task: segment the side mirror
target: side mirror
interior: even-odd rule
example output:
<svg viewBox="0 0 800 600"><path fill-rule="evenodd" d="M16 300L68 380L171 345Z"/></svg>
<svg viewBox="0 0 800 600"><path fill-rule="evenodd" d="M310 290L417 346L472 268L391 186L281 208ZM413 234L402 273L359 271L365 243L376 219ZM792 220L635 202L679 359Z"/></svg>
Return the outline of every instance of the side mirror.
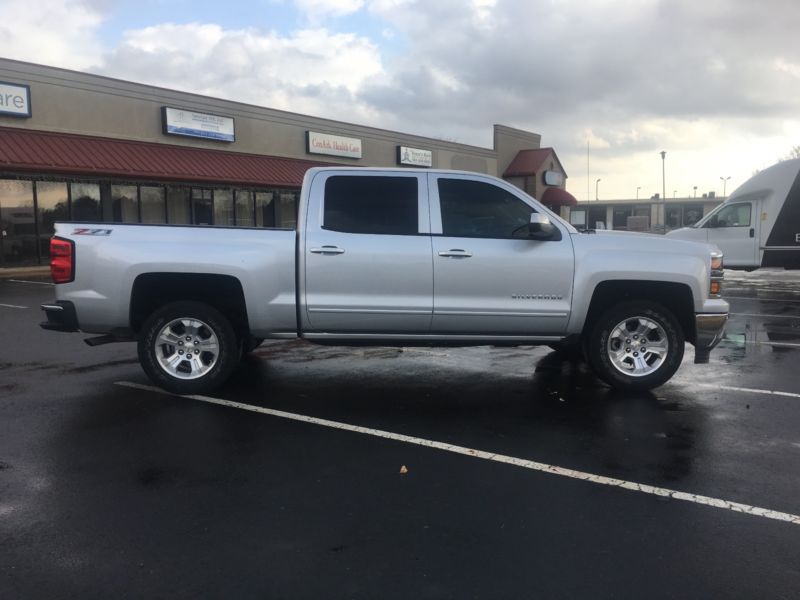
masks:
<svg viewBox="0 0 800 600"><path fill-rule="evenodd" d="M532 239L541 240L549 240L557 230L555 226L551 224L549 218L545 215L538 213L532 213L530 216L530 222L528 228L528 237Z"/></svg>

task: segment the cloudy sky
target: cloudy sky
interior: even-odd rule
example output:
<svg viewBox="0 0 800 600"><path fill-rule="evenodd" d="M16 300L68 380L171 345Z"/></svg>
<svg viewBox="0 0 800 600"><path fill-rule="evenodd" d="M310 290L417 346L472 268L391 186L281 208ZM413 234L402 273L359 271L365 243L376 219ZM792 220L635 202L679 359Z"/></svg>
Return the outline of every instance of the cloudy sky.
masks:
<svg viewBox="0 0 800 600"><path fill-rule="evenodd" d="M666 195L688 196L712 190L722 194L721 176L729 176L728 193L757 170L770 165L800 144L800 1L796 0L252 0L35 0L0 0L0 55L314 115L489 147L494 122L541 133L543 146L554 146L568 173L568 189L580 199L593 198L598 177L600 199L628 198L661 192L661 150L666 150ZM591 150L587 179L587 139Z"/></svg>

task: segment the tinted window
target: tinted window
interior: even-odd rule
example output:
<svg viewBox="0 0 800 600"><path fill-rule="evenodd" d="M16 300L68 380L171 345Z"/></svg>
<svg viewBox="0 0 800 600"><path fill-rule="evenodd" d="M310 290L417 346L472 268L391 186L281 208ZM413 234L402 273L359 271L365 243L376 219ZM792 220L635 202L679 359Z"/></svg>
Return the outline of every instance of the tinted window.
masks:
<svg viewBox="0 0 800 600"><path fill-rule="evenodd" d="M418 187L416 178L404 177L361 176L333 176L327 180L325 189L324 212L324 229L353 233L409 235L418 233Z"/></svg>
<svg viewBox="0 0 800 600"><path fill-rule="evenodd" d="M459 237L504 238L521 237L527 238L530 216L534 211L531 207L509 192L489 183L475 181L452 179L439 179L438 184L444 236Z"/></svg>

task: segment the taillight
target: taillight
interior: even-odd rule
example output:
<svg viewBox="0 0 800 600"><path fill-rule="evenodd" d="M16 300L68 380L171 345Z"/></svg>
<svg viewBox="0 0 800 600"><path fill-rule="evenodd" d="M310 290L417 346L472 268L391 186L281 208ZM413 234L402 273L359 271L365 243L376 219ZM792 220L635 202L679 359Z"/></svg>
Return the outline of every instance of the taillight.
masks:
<svg viewBox="0 0 800 600"><path fill-rule="evenodd" d="M74 242L62 238L52 237L50 244L50 265L53 282L57 284L70 282L74 280L75 261L74 260Z"/></svg>

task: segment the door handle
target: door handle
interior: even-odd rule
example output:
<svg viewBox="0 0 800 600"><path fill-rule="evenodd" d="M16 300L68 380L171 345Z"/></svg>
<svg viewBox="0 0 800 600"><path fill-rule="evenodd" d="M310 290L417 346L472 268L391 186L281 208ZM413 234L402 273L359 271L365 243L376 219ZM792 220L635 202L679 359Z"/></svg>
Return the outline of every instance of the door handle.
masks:
<svg viewBox="0 0 800 600"><path fill-rule="evenodd" d="M442 251L438 252L438 255L443 257L466 258L472 257L473 255L471 252L460 249L452 249L448 251Z"/></svg>
<svg viewBox="0 0 800 600"><path fill-rule="evenodd" d="M324 246L320 248L312 248L308 251L315 254L341 254L346 253L344 249L334 246Z"/></svg>
<svg viewBox="0 0 800 600"><path fill-rule="evenodd" d="M749 232L749 236L750 238L754 238L754 228L750 228Z"/></svg>

